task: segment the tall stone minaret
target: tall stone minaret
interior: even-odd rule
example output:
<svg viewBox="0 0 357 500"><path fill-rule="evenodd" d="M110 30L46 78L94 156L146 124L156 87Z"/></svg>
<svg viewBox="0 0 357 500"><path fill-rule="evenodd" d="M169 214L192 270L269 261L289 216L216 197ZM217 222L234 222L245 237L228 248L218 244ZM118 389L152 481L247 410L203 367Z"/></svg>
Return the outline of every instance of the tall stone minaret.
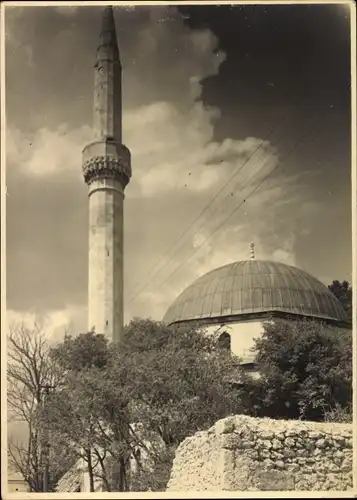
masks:
<svg viewBox="0 0 357 500"><path fill-rule="evenodd" d="M88 187L89 203L89 259L88 292L88 329L105 335L115 342L120 341L123 328L123 212L124 190L131 177L131 165L130 152L122 143L122 96L121 75L122 71L114 21L113 8L104 8L99 42L94 69L94 96L93 141L83 149L83 176Z"/></svg>

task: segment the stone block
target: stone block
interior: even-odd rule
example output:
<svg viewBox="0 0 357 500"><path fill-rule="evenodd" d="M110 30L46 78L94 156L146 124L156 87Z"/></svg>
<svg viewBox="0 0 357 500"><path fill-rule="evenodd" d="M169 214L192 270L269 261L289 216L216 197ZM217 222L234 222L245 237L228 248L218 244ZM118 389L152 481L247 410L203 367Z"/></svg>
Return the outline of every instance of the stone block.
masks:
<svg viewBox="0 0 357 500"><path fill-rule="evenodd" d="M294 477L290 474L288 472L275 470L263 471L265 470L257 471L256 470L255 485L258 491L289 491L294 490L295 486Z"/></svg>

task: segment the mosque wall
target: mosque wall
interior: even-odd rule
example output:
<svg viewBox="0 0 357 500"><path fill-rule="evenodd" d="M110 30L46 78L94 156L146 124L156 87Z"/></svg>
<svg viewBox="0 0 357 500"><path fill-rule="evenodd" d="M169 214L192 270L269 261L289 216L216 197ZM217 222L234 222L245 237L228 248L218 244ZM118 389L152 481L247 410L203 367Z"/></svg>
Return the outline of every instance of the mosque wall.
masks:
<svg viewBox="0 0 357 500"><path fill-rule="evenodd" d="M352 424L323 423L261 419L238 415L220 420L207 431L199 432L183 441L176 452L167 491L284 491L291 490L304 491L325 490L344 491L352 489Z"/></svg>
<svg viewBox="0 0 357 500"><path fill-rule="evenodd" d="M255 339L261 335L263 331L263 321L255 319L253 320L241 321L239 322L226 324L218 326L216 324L205 327L208 334L218 336L224 332L227 332L231 337L231 350L233 354L242 358L244 362L252 361L255 355L251 352L251 348L255 346Z"/></svg>

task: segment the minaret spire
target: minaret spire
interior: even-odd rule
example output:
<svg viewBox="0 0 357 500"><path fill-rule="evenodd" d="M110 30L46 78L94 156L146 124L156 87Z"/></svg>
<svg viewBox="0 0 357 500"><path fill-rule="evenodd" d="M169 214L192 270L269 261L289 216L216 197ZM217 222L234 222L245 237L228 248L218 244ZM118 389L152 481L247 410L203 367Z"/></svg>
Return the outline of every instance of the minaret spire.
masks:
<svg viewBox="0 0 357 500"><path fill-rule="evenodd" d="M88 186L89 202L89 261L88 296L88 329L94 328L94 332L105 334L113 341L120 341L123 328L123 211L124 191L131 178L131 161L130 152L122 143L122 71L117 40L113 8L107 6L103 11L94 71L93 141L83 149L83 177Z"/></svg>
<svg viewBox="0 0 357 500"><path fill-rule="evenodd" d="M101 44L104 45L115 45L117 48L117 41L115 24L113 8L112 5L108 7L104 8L103 12L101 28L100 34Z"/></svg>
<svg viewBox="0 0 357 500"><path fill-rule="evenodd" d="M106 7L103 12L99 42L97 49L95 66L94 101L93 131L94 135L94 139L102 139L106 138L121 142L122 138L122 71L116 33L113 9L112 7Z"/></svg>

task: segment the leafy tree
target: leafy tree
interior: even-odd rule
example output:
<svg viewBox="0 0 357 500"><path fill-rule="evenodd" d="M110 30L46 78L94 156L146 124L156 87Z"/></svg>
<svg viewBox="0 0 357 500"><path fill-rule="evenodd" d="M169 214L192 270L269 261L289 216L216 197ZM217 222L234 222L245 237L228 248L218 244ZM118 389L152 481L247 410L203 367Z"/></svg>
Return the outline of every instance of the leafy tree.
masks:
<svg viewBox="0 0 357 500"><path fill-rule="evenodd" d="M347 314L349 321L353 322L352 321L353 308L352 299L352 288L348 281L342 281L334 280L328 287L333 294L339 299L343 306Z"/></svg>
<svg viewBox="0 0 357 500"><path fill-rule="evenodd" d="M167 445L178 444L187 436L210 425L218 419L237 410L236 398L232 398L232 388L230 381L239 374L238 361L223 349L218 349L215 340L207 335L195 325L168 327L161 323L147 320L134 320L129 325L122 345L118 349L118 358L114 368L124 363L130 376L131 389L134 396L131 401L132 405L140 408L141 422L145 419L148 426L159 434Z"/></svg>
<svg viewBox="0 0 357 500"><path fill-rule="evenodd" d="M107 491L126 491L128 487L126 473L128 460L134 440L129 435L129 421L127 416L128 392L128 384L125 379L124 366L114 373L110 362L112 353L104 336L90 332L76 337L67 336L63 342L51 350L52 358L63 372L61 383L51 403L51 428L58 442L70 442L75 456L84 460L87 464L90 481L90 490L94 491L95 478L101 478Z"/></svg>
<svg viewBox="0 0 357 500"><path fill-rule="evenodd" d="M74 337L70 335L65 336L63 343L51 349L51 357L56 361L63 371L68 371L68 370L76 372L95 367L100 369L105 367L109 358L108 339L103 335L91 332L80 334Z"/></svg>
<svg viewBox="0 0 357 500"><path fill-rule="evenodd" d="M278 320L265 324L262 337L256 340L257 356L256 360L261 376L260 380L248 382L242 390L244 394L245 401L256 415L277 418L305 419L310 420L323 420L326 413L338 408L347 409L351 403L352 393L352 339L350 331L342 330L338 331L320 322L308 320Z"/></svg>
<svg viewBox="0 0 357 500"><path fill-rule="evenodd" d="M330 419L348 418L352 384L352 357L351 334L346 330L336 331L321 323L312 321L277 321L265 324L263 336L256 341L257 359L261 375L260 379L254 380L239 367L239 360L223 349L197 325L166 326L162 323L149 320L135 319L126 327L121 344L109 345L104 337L93 332L75 337L66 337L63 343L52 349L46 362L56 376L56 389L49 394L44 404L38 405L36 418L37 428L46 426L58 450L68 449L70 455L87 462L92 492L95 479L100 477L107 491L156 491L165 489L176 448L183 439L199 430L206 429L219 419L232 414L240 413L278 418Z"/></svg>
<svg viewBox="0 0 357 500"><path fill-rule="evenodd" d="M110 479L104 461L109 452L121 461L121 456L115 441L117 437L113 432L113 427L108 429L108 421L106 413L108 405L113 402L115 395L114 389L111 385L111 380L107 378L107 372L103 369L92 367L77 371L68 371L63 378L61 386L49 403L50 417L49 423L52 436L57 443L69 443L72 448L72 453L76 455L77 459L83 459L87 464L90 481L90 490L94 492L94 485L97 475L97 466L102 469L101 478L107 485L107 490L111 492ZM114 420L120 422L121 401L116 401ZM111 399L109 404L107 398L108 392Z"/></svg>
<svg viewBox="0 0 357 500"><path fill-rule="evenodd" d="M216 342L195 326L172 328L156 321L135 319L126 327L123 341L118 345L103 346L103 339L92 333L76 338L68 338L51 352L64 372L61 387L53 400L52 415L52 430L57 433L56 441L71 442L78 455L87 460L93 485L95 475L100 475L109 491L123 491L128 489L159 490L165 488L176 447L186 437L213 424L217 419L237 412L239 405L236 392L232 387L232 381L238 377L240 372L237 360L223 350L217 349ZM149 470L138 456L139 450L144 451L151 465ZM100 473L89 461L94 455L98 460ZM133 456L137 464L135 475L129 465ZM92 349L98 343L102 346L99 364L96 349ZM141 423L141 433L137 432L137 423ZM154 443L159 441L163 443L161 447Z"/></svg>
<svg viewBox="0 0 357 500"><path fill-rule="evenodd" d="M151 489L165 489L175 449L184 438L210 426L218 419L237 412L240 407L236 392L232 387L232 381L240 377L239 362L224 349L217 349L216 341L196 325L174 326L169 327L162 323L149 320L135 319L127 326L122 344L118 346L113 358L113 374L120 367L125 367L132 397L129 405L132 421L141 422L147 430L157 433L166 445L166 453L157 457L156 464L161 471L160 481L150 485Z"/></svg>
<svg viewBox="0 0 357 500"><path fill-rule="evenodd" d="M49 347L44 326L39 323L35 323L32 329L21 323L15 324L10 325L7 341L7 379L8 418L11 425L26 425L27 437L21 440L10 437L8 444L9 467L12 472L20 473L28 484L30 491L44 491L44 477L49 476L48 488L51 492L58 479L72 463L73 459L66 446L56 449L56 455L48 447L48 437L45 433L42 418L45 413L46 401L46 388L53 386L58 379L59 375L49 357Z"/></svg>

